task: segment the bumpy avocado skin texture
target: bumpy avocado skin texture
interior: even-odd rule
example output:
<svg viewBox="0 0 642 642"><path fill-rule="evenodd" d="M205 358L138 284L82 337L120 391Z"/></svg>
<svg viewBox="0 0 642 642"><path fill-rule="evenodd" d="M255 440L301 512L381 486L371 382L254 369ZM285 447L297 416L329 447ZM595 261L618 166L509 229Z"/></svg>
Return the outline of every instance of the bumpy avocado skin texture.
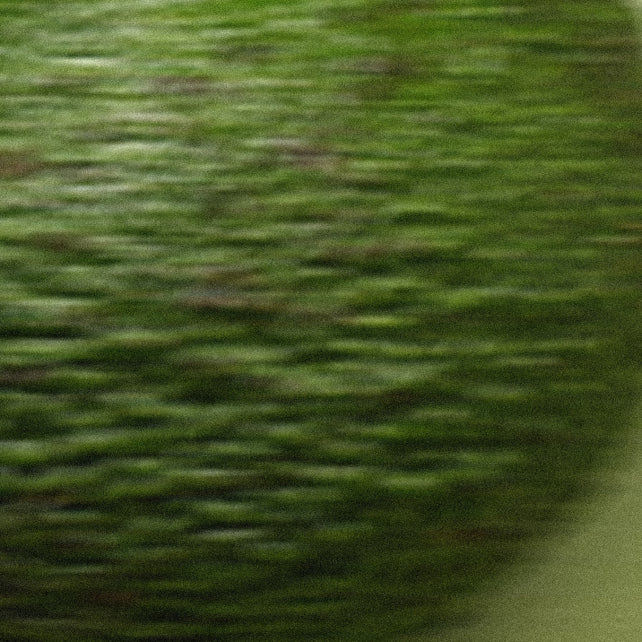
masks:
<svg viewBox="0 0 642 642"><path fill-rule="evenodd" d="M0 586L0 637L12 640L390 640L413 630L436 629L461 617L464 598L516 557L528 542L555 527L568 501L591 491L591 473L615 451L639 388L640 102L636 39L628 12L604 0L482 0L289 2L80 1L0 3L4 70L0 76L0 245Z"/></svg>

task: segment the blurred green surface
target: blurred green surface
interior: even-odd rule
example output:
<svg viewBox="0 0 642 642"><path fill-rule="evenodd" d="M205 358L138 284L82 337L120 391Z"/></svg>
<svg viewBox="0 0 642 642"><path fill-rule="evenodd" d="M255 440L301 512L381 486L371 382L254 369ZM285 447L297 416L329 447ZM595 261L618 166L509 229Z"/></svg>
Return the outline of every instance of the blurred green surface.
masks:
<svg viewBox="0 0 642 642"><path fill-rule="evenodd" d="M386 640L460 617L459 599L554 522L564 502L592 488L587 475L621 439L621 424L638 392L640 239L639 70L630 15L607 0L469 0L325 2L85 1L0 2L0 494L0 636L13 640L123 639L222 640Z"/></svg>

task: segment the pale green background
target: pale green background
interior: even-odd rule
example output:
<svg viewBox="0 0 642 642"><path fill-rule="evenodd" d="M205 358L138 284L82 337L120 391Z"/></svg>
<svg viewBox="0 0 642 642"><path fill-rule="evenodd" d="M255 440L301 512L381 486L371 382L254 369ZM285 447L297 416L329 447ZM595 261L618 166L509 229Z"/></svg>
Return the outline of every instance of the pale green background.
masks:
<svg viewBox="0 0 642 642"><path fill-rule="evenodd" d="M589 505L580 508L581 517L568 534L550 542L545 542L529 553L529 561L511 570L497 589L477 604L477 622L471 625L438 635L439 642L640 642L642 634L642 404L635 415L632 435L617 466L605 471L600 492ZM428 637L408 639L428 642Z"/></svg>

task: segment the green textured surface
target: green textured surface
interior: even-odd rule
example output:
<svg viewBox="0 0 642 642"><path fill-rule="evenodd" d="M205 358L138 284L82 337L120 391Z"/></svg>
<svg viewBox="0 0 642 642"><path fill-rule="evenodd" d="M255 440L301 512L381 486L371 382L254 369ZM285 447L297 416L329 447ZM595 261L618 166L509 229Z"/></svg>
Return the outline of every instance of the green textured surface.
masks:
<svg viewBox="0 0 642 642"><path fill-rule="evenodd" d="M546 530L564 501L591 487L585 475L619 439L619 425L637 392L633 373L639 368L640 120L634 34L627 14L611 2L599 1L222 2L0 2L0 177L3 197L0 203L0 635L6 639L383 640L459 617L460 599L530 538Z"/></svg>

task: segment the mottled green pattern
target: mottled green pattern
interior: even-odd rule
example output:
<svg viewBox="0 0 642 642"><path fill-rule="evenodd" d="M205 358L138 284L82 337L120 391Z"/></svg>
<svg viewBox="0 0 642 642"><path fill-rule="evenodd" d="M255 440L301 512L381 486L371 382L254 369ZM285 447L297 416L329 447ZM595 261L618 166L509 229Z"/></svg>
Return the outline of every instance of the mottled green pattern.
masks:
<svg viewBox="0 0 642 642"><path fill-rule="evenodd" d="M390 640L401 631L436 625L457 613L458 597L546 524L562 501L587 486L583 473L618 436L619 419L635 393L630 373L638 367L640 112L633 34L628 15L606 0L416 0L308 1L0 1L0 245L0 636L13 640L123 639L220 640Z"/></svg>

